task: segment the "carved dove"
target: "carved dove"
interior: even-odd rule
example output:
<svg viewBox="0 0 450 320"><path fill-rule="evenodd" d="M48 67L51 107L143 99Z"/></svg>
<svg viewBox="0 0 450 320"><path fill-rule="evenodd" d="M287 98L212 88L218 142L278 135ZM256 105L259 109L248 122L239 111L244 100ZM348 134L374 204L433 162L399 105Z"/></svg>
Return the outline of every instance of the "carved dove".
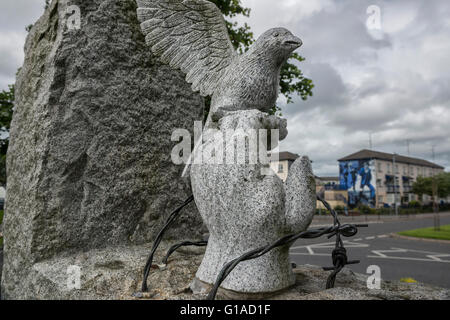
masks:
<svg viewBox="0 0 450 320"><path fill-rule="evenodd" d="M137 0L138 7L137 11L142 30L146 37L146 42L151 48L152 52L164 62L175 68L181 69L186 75L186 80L192 84L192 89L204 96L212 96L212 100L209 123L213 118L216 122L221 116L222 111L231 111L257 109L266 113L275 105L279 92L279 81L281 68L293 51L302 45L302 41L286 29L282 28L270 29L261 36L246 53L239 55L235 50L230 40L224 19L219 9L211 2L204 0Z"/></svg>

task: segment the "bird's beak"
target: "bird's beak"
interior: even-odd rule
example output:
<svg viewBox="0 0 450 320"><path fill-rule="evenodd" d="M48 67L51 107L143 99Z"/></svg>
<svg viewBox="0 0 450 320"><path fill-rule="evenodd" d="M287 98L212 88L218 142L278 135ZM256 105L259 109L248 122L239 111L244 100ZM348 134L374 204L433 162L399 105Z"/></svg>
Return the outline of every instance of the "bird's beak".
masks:
<svg viewBox="0 0 450 320"><path fill-rule="evenodd" d="M289 36L284 42L284 44L296 49L302 46L303 43L301 39L297 37L293 36Z"/></svg>

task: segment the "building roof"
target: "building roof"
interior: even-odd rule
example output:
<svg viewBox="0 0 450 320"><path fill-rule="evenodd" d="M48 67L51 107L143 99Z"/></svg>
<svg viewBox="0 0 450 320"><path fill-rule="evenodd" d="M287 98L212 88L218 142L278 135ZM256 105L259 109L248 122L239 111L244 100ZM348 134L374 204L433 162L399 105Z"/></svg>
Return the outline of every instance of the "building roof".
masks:
<svg viewBox="0 0 450 320"><path fill-rule="evenodd" d="M360 160L363 159L377 159L389 161L393 162L394 158L394 154L375 151L364 149L360 151L340 159L338 161ZM399 163L413 164L414 165L428 167L432 168L445 169L445 168L436 164L423 159L416 158L399 155L395 155L395 161Z"/></svg>
<svg viewBox="0 0 450 320"><path fill-rule="evenodd" d="M287 160L294 161L300 157L299 155L289 152L279 152L278 155L279 161L283 161ZM273 154L276 155L276 154L277 153Z"/></svg>

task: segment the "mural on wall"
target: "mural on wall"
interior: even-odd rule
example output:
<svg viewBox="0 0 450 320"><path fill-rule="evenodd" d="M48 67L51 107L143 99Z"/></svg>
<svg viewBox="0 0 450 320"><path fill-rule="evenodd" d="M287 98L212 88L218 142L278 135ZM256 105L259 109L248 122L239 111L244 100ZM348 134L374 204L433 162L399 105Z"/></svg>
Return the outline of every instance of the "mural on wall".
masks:
<svg viewBox="0 0 450 320"><path fill-rule="evenodd" d="M353 161L346 161L340 162L340 185L341 189L348 190L348 205L352 208L361 205L366 205L374 208L376 204L376 190L375 164L374 160L355 160Z"/></svg>

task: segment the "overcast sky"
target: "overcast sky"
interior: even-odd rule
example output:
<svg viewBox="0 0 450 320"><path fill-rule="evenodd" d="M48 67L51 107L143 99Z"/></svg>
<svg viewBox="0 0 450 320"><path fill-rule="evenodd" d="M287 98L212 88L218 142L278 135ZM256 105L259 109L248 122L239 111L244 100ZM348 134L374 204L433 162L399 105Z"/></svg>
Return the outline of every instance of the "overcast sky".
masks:
<svg viewBox="0 0 450 320"><path fill-rule="evenodd" d="M450 0L387 0L243 0L243 5L252 9L251 18L238 20L248 22L257 37L271 27L284 26L303 39L304 45L299 51L307 60L300 65L304 73L315 82L314 96L305 102L296 98L294 104L283 105L283 114L288 120L289 137L282 143L282 150L310 156L313 162L316 175L338 175L337 159L369 146L369 134L372 133L373 150L396 153L407 155L407 139L409 143L410 155L432 160L432 147L435 146L435 162L450 169ZM43 12L44 0L0 0L0 89L6 89L8 84L14 83L15 73L23 61L23 46L26 34L25 26L35 21ZM366 22L374 15L366 13L370 5L378 6L381 14L381 30L368 28Z"/></svg>

